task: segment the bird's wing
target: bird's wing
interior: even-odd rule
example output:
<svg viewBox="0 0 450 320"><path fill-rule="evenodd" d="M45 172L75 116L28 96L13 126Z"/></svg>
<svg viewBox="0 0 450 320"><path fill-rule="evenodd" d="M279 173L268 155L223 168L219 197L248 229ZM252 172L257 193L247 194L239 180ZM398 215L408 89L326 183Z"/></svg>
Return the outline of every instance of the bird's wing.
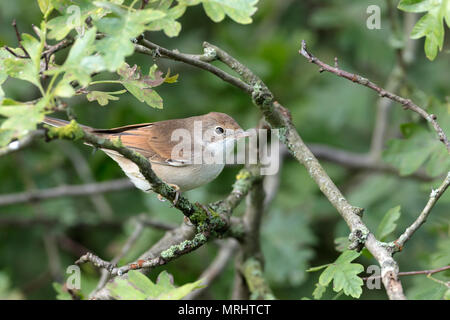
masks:
<svg viewBox="0 0 450 320"><path fill-rule="evenodd" d="M131 125L109 129L94 129L92 132L110 139L116 138L120 137L123 145L141 154L151 162L165 165L176 166L184 166L192 163L191 153L186 152L194 149L189 149L183 154L179 155L172 154L174 147L179 146L179 141L172 141L171 134L161 134L161 122L156 123L150 123ZM164 127L165 132L170 132L178 128L172 128L166 124Z"/></svg>

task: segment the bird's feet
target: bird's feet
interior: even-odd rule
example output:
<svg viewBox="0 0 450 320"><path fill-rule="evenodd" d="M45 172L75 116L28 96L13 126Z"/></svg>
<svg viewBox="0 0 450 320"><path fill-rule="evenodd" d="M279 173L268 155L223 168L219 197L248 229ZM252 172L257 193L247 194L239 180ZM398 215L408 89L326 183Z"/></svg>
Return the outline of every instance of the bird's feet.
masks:
<svg viewBox="0 0 450 320"><path fill-rule="evenodd" d="M173 184L167 184L170 186L175 189L175 197L172 203L174 207L177 204L181 194L180 188L177 185ZM166 200L162 195L158 194L157 196L158 200L162 201L166 201Z"/></svg>

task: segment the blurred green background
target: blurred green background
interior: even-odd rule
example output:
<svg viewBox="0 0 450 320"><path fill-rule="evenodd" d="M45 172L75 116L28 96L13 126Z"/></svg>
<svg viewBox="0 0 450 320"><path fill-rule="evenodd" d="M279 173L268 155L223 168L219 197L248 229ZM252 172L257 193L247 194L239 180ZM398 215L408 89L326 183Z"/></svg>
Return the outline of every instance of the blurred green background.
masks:
<svg viewBox="0 0 450 320"><path fill-rule="evenodd" d="M385 1L370 0L302 1L285 0L281 1L260 0L253 24L247 25L237 24L228 18L218 24L211 21L200 6L190 7L180 21L183 27L179 37L170 39L161 32L148 33L150 40L163 46L189 53L199 53L205 40L226 50L249 67L262 78L283 105L290 109L299 132L307 143L319 143L363 154L369 150L378 97L374 92L330 74L319 74L316 66L310 64L298 52L301 40L305 38L311 51L322 60L331 64L336 55L341 68L361 74L383 85L395 64L395 49ZM107 260L113 257L133 230L129 218L143 212L161 221L180 223L183 217L174 209L135 188L103 195L108 204L103 213L98 212L88 197L62 198L36 203L0 207L0 218L50 218L59 220L57 225L34 224L20 227L0 225L0 298L55 299L52 282L64 279L66 267L74 262L86 248ZM304 168L288 156L282 169L280 190L264 217L261 242L266 261L266 275L276 296L281 299L297 299L310 297L320 273L305 273L308 267L333 262L339 254L334 247L334 239L348 235L348 228L311 179ZM170 68L172 74L179 73L178 83L160 86L157 90L164 100L164 110L153 109L128 94L104 107L86 100L84 96L71 99L70 103L80 123L103 128L204 114L211 111L226 112L236 119L243 128L250 128L257 124L261 116L246 94L206 72L180 63L136 54L126 60L130 65L137 64L145 71L155 62L164 71ZM78 156L85 160L96 182L125 177L119 167L104 154L81 144L63 141L48 143L39 141L22 151L0 158L0 194L83 183L76 170ZM366 208L364 220L374 231L387 210L400 204L402 213L396 235L413 221L426 203L432 186L436 187L439 182L423 182L413 178L377 172L350 170L332 163L322 162L328 173L352 204ZM396 255L401 271L428 269L434 267L432 254L448 239L450 222L450 196L448 191L434 209L427 223L410 241L404 251ZM418 99L425 94L444 101L449 94L450 57L447 46L432 63L424 57L422 40L417 40L416 59L408 69L402 93ZM32 33L31 25L40 23L41 14L35 0L0 1L0 45L18 46L11 22L16 19L21 32ZM151 279L165 268L173 274L177 285L196 280L217 253L217 245L212 243L192 253L151 272ZM219 200L229 192L239 167L226 168L218 179L206 186L187 193L189 199L205 203ZM226 270L211 286L203 298L229 299L233 280L234 267L231 260ZM422 276L401 278L408 298L419 298L438 290L435 283ZM8 80L3 87L9 97L22 101L32 100L38 96L37 89L22 81ZM389 137L398 137L400 124L417 120L414 114L395 105L390 112ZM137 257L162 235L161 231L147 229L134 248L121 262L125 263ZM381 6L381 30L366 29L366 8L373 4ZM86 264L82 269L82 287L87 293L96 285L99 275L98 269ZM363 299L385 299L385 290L364 290ZM363 257L359 260L365 265L374 264L374 260ZM100 85L98 88L117 90L121 87ZM331 298L335 295L329 288L325 297ZM245 209L242 204L236 211L237 216Z"/></svg>

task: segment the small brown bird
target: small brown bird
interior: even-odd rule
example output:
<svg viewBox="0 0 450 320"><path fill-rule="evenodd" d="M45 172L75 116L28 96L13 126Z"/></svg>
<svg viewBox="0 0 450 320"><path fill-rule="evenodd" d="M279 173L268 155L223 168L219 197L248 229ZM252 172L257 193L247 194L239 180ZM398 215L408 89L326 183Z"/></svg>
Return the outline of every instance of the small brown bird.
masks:
<svg viewBox="0 0 450 320"><path fill-rule="evenodd" d="M136 124L110 129L96 129L86 126L82 126L84 130L105 138L112 139L120 137L123 145L141 154L149 160L153 170L159 178L181 192L197 188L214 180L223 170L225 163L224 157L233 150L234 142L243 137L250 136L237 123L233 118L224 113L212 112L201 116L197 116L181 119L174 119L151 123ZM151 186L140 172L136 164L121 155L114 150L102 149L105 153L118 163L121 168L134 184L138 188L146 192L151 191ZM47 117L42 121L49 125L59 127L67 125L68 121Z"/></svg>

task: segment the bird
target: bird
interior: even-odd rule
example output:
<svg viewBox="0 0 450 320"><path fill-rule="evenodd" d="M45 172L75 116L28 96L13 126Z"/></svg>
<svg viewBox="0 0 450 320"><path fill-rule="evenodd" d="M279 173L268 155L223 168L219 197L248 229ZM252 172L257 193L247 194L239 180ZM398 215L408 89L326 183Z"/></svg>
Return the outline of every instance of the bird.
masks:
<svg viewBox="0 0 450 320"><path fill-rule="evenodd" d="M83 125L80 126L88 132L103 138L112 139L119 138L124 146L139 153L148 159L155 174L163 181L174 188L177 192L174 203L178 200L180 193L200 187L214 180L222 171L225 165L225 157L233 151L234 143L239 139L250 136L249 132L244 131L232 117L224 113L216 112L211 112L207 114L178 119L172 119L149 123L133 124L110 129L98 129ZM114 150L101 148L105 153L116 162L137 188L149 193L152 189L150 184L141 173L137 165ZM45 116L43 123L57 127L68 125L69 121ZM159 194L158 199L163 200Z"/></svg>

